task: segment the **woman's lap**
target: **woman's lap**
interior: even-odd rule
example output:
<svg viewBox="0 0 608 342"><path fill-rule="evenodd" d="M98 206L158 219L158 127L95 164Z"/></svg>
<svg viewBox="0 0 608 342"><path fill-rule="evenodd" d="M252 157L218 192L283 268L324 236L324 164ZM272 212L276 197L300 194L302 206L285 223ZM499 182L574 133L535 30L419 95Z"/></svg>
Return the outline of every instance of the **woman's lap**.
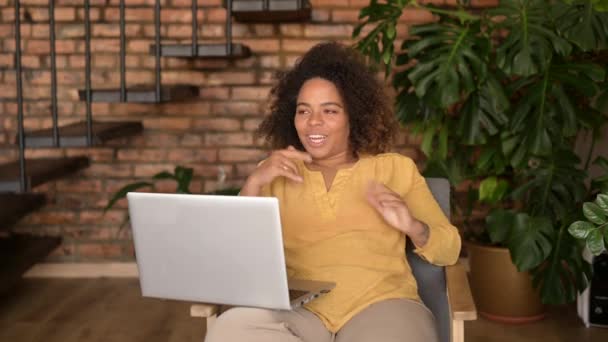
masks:
<svg viewBox="0 0 608 342"><path fill-rule="evenodd" d="M402 299L389 299L371 305L356 315L335 334L326 329L320 319L310 312L302 308L291 311L285 311L238 307L231 309L220 315L206 338L206 342L246 341L251 342L359 342L367 341L390 342L394 341L405 342L416 342L420 341L429 342L438 340L434 319L429 310L420 303L412 300Z"/></svg>

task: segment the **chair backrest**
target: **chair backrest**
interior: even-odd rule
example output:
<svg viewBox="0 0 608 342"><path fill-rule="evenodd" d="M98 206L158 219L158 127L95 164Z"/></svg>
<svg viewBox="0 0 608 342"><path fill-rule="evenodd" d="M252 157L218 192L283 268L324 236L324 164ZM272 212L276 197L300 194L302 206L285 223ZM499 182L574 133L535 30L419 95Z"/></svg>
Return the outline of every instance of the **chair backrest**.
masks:
<svg viewBox="0 0 608 342"><path fill-rule="evenodd" d="M444 267L436 266L429 263L413 252L413 244L408 241L406 249L406 255L418 285L418 293L424 303L431 311L435 317L440 342L449 342L451 339L451 321L447 296L447 289L445 272ZM447 217L450 218L450 184L446 179L440 178L426 178L427 184L433 195Z"/></svg>

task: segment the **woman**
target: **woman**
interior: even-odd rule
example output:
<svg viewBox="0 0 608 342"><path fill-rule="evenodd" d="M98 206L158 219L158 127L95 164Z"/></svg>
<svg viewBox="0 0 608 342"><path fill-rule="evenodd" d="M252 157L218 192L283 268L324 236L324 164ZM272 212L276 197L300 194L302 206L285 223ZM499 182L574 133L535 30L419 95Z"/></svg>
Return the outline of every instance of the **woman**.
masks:
<svg viewBox="0 0 608 342"><path fill-rule="evenodd" d="M336 43L325 43L314 47L300 59L293 69L281 75L278 83L272 90L271 114L261 124L259 132L266 137L273 151L248 178L241 191L243 196L274 196L279 199L288 274L294 278L336 282L336 289L294 311L284 311L249 308L234 308L222 313L208 335L207 342L240 341L322 342L327 341L437 341L433 315L420 301L415 280L405 257L405 236L409 237L416 247L415 252L433 264L446 265L456 263L460 249L460 239L457 229L451 225L438 206L412 160L396 153L386 153L397 127L389 100L380 84L355 52Z"/></svg>

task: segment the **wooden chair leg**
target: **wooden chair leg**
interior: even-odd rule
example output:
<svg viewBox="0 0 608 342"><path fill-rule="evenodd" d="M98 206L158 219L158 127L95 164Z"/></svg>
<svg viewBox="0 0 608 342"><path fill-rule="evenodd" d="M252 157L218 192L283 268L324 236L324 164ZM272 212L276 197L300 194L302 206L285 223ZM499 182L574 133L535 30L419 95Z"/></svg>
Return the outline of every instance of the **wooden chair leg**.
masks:
<svg viewBox="0 0 608 342"><path fill-rule="evenodd" d="M452 342L464 342L464 321L462 320L452 320Z"/></svg>

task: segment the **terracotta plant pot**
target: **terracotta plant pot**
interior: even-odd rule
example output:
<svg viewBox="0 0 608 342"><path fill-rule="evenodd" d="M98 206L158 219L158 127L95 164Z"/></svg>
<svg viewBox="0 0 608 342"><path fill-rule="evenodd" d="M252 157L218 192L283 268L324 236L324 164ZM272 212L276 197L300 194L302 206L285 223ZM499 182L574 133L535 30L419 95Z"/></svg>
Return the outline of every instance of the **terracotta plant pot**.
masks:
<svg viewBox="0 0 608 342"><path fill-rule="evenodd" d="M491 320L507 323L525 323L539 320L545 317L544 307L540 300L538 292L533 288L529 272L518 272L511 260L508 248L493 247L467 242L466 245L469 257L470 267L471 288L478 311L481 315Z"/></svg>

